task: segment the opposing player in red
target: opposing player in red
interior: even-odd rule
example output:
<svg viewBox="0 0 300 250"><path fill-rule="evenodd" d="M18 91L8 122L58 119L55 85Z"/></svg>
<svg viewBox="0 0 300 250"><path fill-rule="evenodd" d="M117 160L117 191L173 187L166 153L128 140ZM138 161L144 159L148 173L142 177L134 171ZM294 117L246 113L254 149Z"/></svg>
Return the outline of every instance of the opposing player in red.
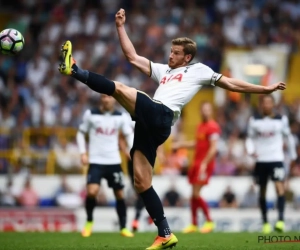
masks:
<svg viewBox="0 0 300 250"><path fill-rule="evenodd" d="M195 148L195 155L193 164L190 168L188 174L189 182L192 186L191 204L192 224L186 227L182 232L187 233L198 232L198 226L197 215L198 207L202 209L206 219L204 225L200 228L200 232L207 233L212 232L215 226L210 216L209 208L206 202L199 194L203 186L207 185L212 174L213 174L215 162L215 157L217 150L217 143L220 133L220 127L213 119L213 112L212 105L208 102L204 102L201 106L201 123L198 125L196 133L196 140L194 141L181 142L173 146L177 147Z"/></svg>

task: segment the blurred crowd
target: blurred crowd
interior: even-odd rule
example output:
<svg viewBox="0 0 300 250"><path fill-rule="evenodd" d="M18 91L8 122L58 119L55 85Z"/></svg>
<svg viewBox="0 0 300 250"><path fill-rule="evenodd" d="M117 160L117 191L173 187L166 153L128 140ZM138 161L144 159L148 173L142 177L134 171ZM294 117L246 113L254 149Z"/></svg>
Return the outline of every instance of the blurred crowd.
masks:
<svg viewBox="0 0 300 250"><path fill-rule="evenodd" d="M63 162L56 163L66 172L78 170L80 166L75 142L58 135L53 138L37 136L32 145L24 145L21 139L24 129L31 127L55 127L60 126L77 128L86 109L97 104L99 95L73 79L61 76L57 71L59 50L63 41L69 38L73 43L73 55L79 66L104 75L111 79L117 80L153 95L157 85L150 79L144 76L126 61L120 48L115 30L114 17L117 10L121 7L127 11L126 29L138 53L156 62L167 62L171 38L182 36L187 36L197 41L198 51L195 61L201 61L217 72L221 72L222 55L225 48L231 47L251 47L276 43L282 43L290 45L292 51L297 51L300 40L300 0L197 0L193 1L173 0L88 0L84 1L74 0L55 1L21 0L11 1L3 0L0 9L11 14L4 27L18 29L25 37L25 47L21 54L15 57L0 56L0 150L5 150L14 146L14 154L20 157L17 166L38 166L36 171L43 173L47 167L47 160L29 157L35 153L47 155L50 148L54 149L54 153L59 155L58 159ZM216 117L223 130L222 140L219 147L219 154L215 175L240 175L249 174L253 163L252 159L245 157L244 144L247 120L254 108L247 99L236 103L229 102L217 111ZM161 172L184 174L189 163L185 152L177 151L171 153L165 163L167 167ZM291 106L287 106L283 99L277 109L289 116L295 138L300 137L300 103L296 102ZM7 173L10 163L0 157L0 173ZM292 175L300 175L300 171L296 167ZM300 169L300 158L298 162Z"/></svg>

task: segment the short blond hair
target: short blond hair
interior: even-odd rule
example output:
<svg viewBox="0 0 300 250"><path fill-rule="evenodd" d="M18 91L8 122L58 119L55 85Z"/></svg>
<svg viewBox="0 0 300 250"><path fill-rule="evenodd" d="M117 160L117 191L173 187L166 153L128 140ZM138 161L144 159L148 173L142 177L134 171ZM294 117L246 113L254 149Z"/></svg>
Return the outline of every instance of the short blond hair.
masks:
<svg viewBox="0 0 300 250"><path fill-rule="evenodd" d="M192 39L185 37L181 37L172 40L172 45L178 45L183 46L183 50L185 54L186 55L190 54L192 56L190 61L192 61L196 54L197 50L197 46L196 41L195 43Z"/></svg>

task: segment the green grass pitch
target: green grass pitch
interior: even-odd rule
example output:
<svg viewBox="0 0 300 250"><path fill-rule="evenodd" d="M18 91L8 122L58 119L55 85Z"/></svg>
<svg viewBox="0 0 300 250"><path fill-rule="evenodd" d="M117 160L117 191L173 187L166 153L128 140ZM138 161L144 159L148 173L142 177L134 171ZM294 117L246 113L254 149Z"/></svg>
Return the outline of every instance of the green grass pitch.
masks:
<svg viewBox="0 0 300 250"><path fill-rule="evenodd" d="M124 238L115 233L94 233L90 238L82 238L79 233L0 233L0 249L5 250L89 250L141 250L151 245L155 237L155 233L137 233L134 238ZM173 250L214 250L218 249L223 250L239 250L246 249L250 250L261 249L300 249L300 243L276 243L270 244L258 243L258 236L261 234L253 233L213 233L204 235L196 233L194 234L185 234L175 233L179 240L179 242ZM300 233L292 233L279 234L281 235L293 237L295 236L299 237ZM272 234L269 236L280 236L277 234Z"/></svg>

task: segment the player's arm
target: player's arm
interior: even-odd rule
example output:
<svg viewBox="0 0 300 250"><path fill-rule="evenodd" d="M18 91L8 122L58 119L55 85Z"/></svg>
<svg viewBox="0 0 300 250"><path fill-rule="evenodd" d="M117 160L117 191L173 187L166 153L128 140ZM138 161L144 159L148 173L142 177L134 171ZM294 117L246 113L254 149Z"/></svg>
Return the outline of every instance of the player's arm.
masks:
<svg viewBox="0 0 300 250"><path fill-rule="evenodd" d="M296 160L297 156L296 148L296 144L293 136L290 130L289 121L287 117L285 116L282 117L283 127L283 135L286 137L289 154L292 161Z"/></svg>
<svg viewBox="0 0 300 250"><path fill-rule="evenodd" d="M130 159L130 156L126 141L123 134L121 133L120 132L119 139L119 146L121 153L122 151L124 155L129 159Z"/></svg>
<svg viewBox="0 0 300 250"><path fill-rule="evenodd" d="M210 136L209 147L208 151L206 155L202 161L201 163L206 165L209 164L209 163L215 156L217 152L217 145L219 137L219 134L215 133Z"/></svg>
<svg viewBox="0 0 300 250"><path fill-rule="evenodd" d="M269 94L277 90L283 90L287 87L286 86L284 82L280 82L273 84L269 86L264 86L252 84L239 79L224 77L226 76L222 76L219 80L215 82L215 85L224 89L226 89L234 92L247 93L268 94Z"/></svg>
<svg viewBox="0 0 300 250"><path fill-rule="evenodd" d="M83 165L87 165L88 163L88 157L86 149L86 144L85 133L79 130L78 131L76 135L76 139L77 143L81 158L81 162Z"/></svg>
<svg viewBox="0 0 300 250"><path fill-rule="evenodd" d="M162 163L163 165L166 164L167 159L165 155L165 150L163 144L161 145L157 148L157 157L161 165Z"/></svg>
<svg viewBox="0 0 300 250"><path fill-rule="evenodd" d="M196 146L196 142L194 141L179 141L174 143L173 142L172 148L175 149L183 148L192 149Z"/></svg>
<svg viewBox="0 0 300 250"><path fill-rule="evenodd" d="M85 154L87 153L86 148L86 144L85 133L79 130L78 130L76 135L76 139L78 147L80 154Z"/></svg>
<svg viewBox="0 0 300 250"><path fill-rule="evenodd" d="M127 151L127 155L129 155L129 152L133 145L134 135L133 127L132 126L131 122L127 116L123 113L122 116L123 120L121 126L121 130L122 134L124 137L126 141ZM126 152L125 147L125 145L123 144L121 149L124 153Z"/></svg>
<svg viewBox="0 0 300 250"><path fill-rule="evenodd" d="M255 135L254 126L253 128L254 118L252 117L251 116L248 123L247 136L247 137L245 141L245 145L246 151L248 155L255 156L256 154L253 139Z"/></svg>
<svg viewBox="0 0 300 250"><path fill-rule="evenodd" d="M115 19L117 31L119 38L120 44L123 52L128 61L148 76L151 74L150 61L144 57L140 56L137 54L135 49L126 32L124 25L126 19L125 15L125 11L124 9L120 9L116 14Z"/></svg>
<svg viewBox="0 0 300 250"><path fill-rule="evenodd" d="M78 147L81 157L81 161L83 165L87 165L88 163L88 157L86 147L86 140L85 136L87 132L89 129L89 118L91 113L90 110L88 110L84 113L82 122L80 125L76 135L76 139Z"/></svg>

